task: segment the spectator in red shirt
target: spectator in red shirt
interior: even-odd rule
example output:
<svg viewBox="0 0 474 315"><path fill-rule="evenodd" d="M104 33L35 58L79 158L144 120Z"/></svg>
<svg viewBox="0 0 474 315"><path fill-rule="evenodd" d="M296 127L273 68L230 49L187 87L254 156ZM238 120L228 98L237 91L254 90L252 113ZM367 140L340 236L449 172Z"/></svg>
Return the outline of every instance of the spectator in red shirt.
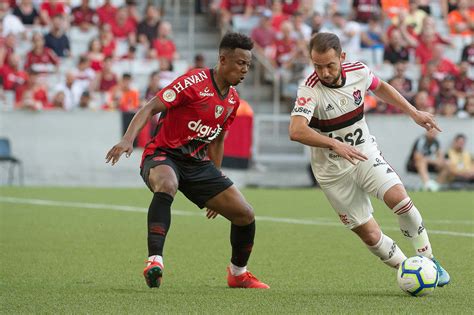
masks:
<svg viewBox="0 0 474 315"><path fill-rule="evenodd" d="M262 12L260 19L259 25L253 29L251 33L251 37L254 41L256 50L263 54L266 54L266 52L274 43L276 39L276 35L274 30L271 24L272 12L268 9ZM271 57L268 53L266 57Z"/></svg>
<svg viewBox="0 0 474 315"><path fill-rule="evenodd" d="M179 57L174 43L170 37L172 29L171 30L171 25L168 21L164 21L160 23L158 31L158 38L154 41L153 45L154 49L150 51L152 57L160 59L166 59L171 62Z"/></svg>
<svg viewBox="0 0 474 315"><path fill-rule="evenodd" d="M422 76L419 81L418 87L418 91L425 91L428 95L428 102L429 106L434 107L435 105L435 99L439 93L439 85L438 81L437 81L430 76Z"/></svg>
<svg viewBox="0 0 474 315"><path fill-rule="evenodd" d="M275 57L274 61L275 65L279 67L283 67L287 68L292 61L294 56L296 53L297 43L295 39L291 35L293 31L292 23L288 22L284 22L281 27L281 37L275 41Z"/></svg>
<svg viewBox="0 0 474 315"><path fill-rule="evenodd" d="M244 15L248 17L252 14L252 0L222 0L220 4L220 26L222 31L225 32L229 30L233 14L234 15Z"/></svg>
<svg viewBox="0 0 474 315"><path fill-rule="evenodd" d="M67 11L67 7L64 1L56 0L46 0L41 4L40 9L40 15L41 21L43 25L49 25L51 24L51 20L54 16L58 15L62 15L66 18Z"/></svg>
<svg viewBox="0 0 474 315"><path fill-rule="evenodd" d="M299 9L300 5L300 0L283 0L285 1L281 1L282 5L282 12L287 15L290 16L294 15Z"/></svg>
<svg viewBox="0 0 474 315"><path fill-rule="evenodd" d="M368 24L371 17L380 15L381 11L381 0L352 0L352 6L351 19L363 24Z"/></svg>
<svg viewBox="0 0 474 315"><path fill-rule="evenodd" d="M126 0L126 5L125 7L127 11L127 13L130 19L133 23L135 28L136 28L138 23L140 19L140 16L137 9L137 5L135 0Z"/></svg>
<svg viewBox="0 0 474 315"><path fill-rule="evenodd" d="M33 70L33 71L41 74L55 72L59 63L59 59L55 53L50 49L45 47L44 38L40 33L34 33L32 37L32 50L28 53L26 57L26 61L24 67L27 70Z"/></svg>
<svg viewBox="0 0 474 315"><path fill-rule="evenodd" d="M82 32L87 32L93 27L96 22L96 11L89 6L89 0L82 0L81 5L76 7L72 9L72 25L79 27Z"/></svg>
<svg viewBox="0 0 474 315"><path fill-rule="evenodd" d="M474 80L472 80L469 76L469 70L470 66L468 62L464 61L459 64L459 73L457 77L456 76L455 85L456 93L458 98L465 98L468 96L474 95Z"/></svg>
<svg viewBox="0 0 474 315"><path fill-rule="evenodd" d="M443 80L448 75L455 77L459 74L459 70L455 64L448 59L443 56L443 45L437 44L431 47L432 51L432 59L429 61L435 66L434 72L432 76L439 81ZM422 74L426 76L427 69L427 65L422 65Z"/></svg>
<svg viewBox="0 0 474 315"><path fill-rule="evenodd" d="M107 24L112 22L116 14L117 10L118 9L111 4L111 0L105 0L105 3L96 10L97 15L101 24Z"/></svg>
<svg viewBox="0 0 474 315"><path fill-rule="evenodd" d="M92 39L89 43L89 47L88 49L87 56L90 62L90 66L95 72L101 71L102 67L102 64L105 57L105 55L103 52L103 48L99 39Z"/></svg>
<svg viewBox="0 0 474 315"><path fill-rule="evenodd" d="M113 34L111 30L111 26L108 24L103 24L101 27L99 36L102 48L102 53L107 57L113 57L115 54L116 42Z"/></svg>
<svg viewBox="0 0 474 315"><path fill-rule="evenodd" d="M289 19L289 16L283 12L283 8L282 5L280 1L274 1L274 2L272 6L272 27L273 27L275 31L280 31L280 28L281 24Z"/></svg>
<svg viewBox="0 0 474 315"><path fill-rule="evenodd" d="M15 90L21 86L24 85L28 78L27 73L19 69L20 61L20 56L14 53L9 55L8 62L7 64L0 68L0 72L3 79L3 86L5 90Z"/></svg>
<svg viewBox="0 0 474 315"><path fill-rule="evenodd" d="M15 52L16 43L16 37L15 35L10 33L5 38L1 38L1 33L0 36L0 67L6 63L7 63L9 56Z"/></svg>
<svg viewBox="0 0 474 315"><path fill-rule="evenodd" d="M126 7L122 7L118 9L116 14L115 19L109 22L111 26L111 30L113 34L116 39L124 39L128 40L129 44L135 45L136 41L136 25L133 19L129 16Z"/></svg>
<svg viewBox="0 0 474 315"><path fill-rule="evenodd" d="M450 41L442 37L436 30L436 26L435 22L433 18L428 15L423 21L422 29L420 35L416 38L419 45L413 45L416 49L416 56L420 64L425 64L432 59L432 49L434 45L439 44L450 45Z"/></svg>
<svg viewBox="0 0 474 315"><path fill-rule="evenodd" d="M117 75L113 72L112 67L113 61L111 57L107 57L104 59L102 71L97 74L96 79L94 86L94 90L101 92L105 92L109 91L112 87L116 85L118 81L118 79Z"/></svg>
<svg viewBox="0 0 474 315"><path fill-rule="evenodd" d="M28 71L28 79L25 84L16 89L15 98L15 108L19 109L36 110L40 110L44 107L48 107L48 103L47 90L45 86L40 83L38 73L32 70Z"/></svg>

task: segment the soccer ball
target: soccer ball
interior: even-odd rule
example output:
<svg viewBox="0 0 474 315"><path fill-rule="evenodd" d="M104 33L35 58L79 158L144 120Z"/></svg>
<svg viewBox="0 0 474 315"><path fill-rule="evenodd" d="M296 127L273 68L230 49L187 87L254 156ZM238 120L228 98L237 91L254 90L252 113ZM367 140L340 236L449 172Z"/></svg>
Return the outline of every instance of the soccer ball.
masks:
<svg viewBox="0 0 474 315"><path fill-rule="evenodd" d="M424 296L433 293L437 285L439 280L437 267L431 259L421 256L413 256L403 261L398 270L397 277L397 281L400 288L405 292L414 296Z"/></svg>

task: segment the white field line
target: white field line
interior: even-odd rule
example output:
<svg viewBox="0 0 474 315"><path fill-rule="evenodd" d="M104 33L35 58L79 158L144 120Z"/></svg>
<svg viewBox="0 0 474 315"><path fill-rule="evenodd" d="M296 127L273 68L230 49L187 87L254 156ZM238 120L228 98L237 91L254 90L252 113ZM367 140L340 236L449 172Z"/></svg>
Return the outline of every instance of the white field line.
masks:
<svg viewBox="0 0 474 315"><path fill-rule="evenodd" d="M117 205L94 203L75 202L22 198L0 196L0 203L24 204L31 205L45 206L68 207L90 209L103 209L119 211L138 212L148 212L147 208L122 205ZM306 225L332 226L337 227L344 227L341 223L333 221L328 221L327 219L323 218L316 220L271 217L265 216L256 216L256 220L260 222L264 221L269 222L285 223L289 224ZM458 232L428 229L430 234L434 234L454 236L474 238L474 233ZM193 212L173 209L171 214L182 216L204 216L204 212ZM446 224L460 224L467 221L458 221L440 220L439 222ZM399 228L393 227L384 227L383 230L399 231ZM472 221L467 224L473 225ZM433 223L436 221L427 221Z"/></svg>

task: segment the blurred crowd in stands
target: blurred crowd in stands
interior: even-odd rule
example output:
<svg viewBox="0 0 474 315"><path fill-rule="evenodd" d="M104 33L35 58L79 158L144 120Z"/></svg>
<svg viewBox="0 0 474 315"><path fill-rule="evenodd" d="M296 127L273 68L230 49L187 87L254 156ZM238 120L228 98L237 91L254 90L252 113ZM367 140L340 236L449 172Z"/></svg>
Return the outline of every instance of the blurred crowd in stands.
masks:
<svg viewBox="0 0 474 315"><path fill-rule="evenodd" d="M317 32L333 32L339 36L349 61L359 60L367 64L378 76L387 81L419 109L446 116L474 117L474 9L473 2L468 0L348 0L344 1L312 0L195 0L195 13L209 17L209 23L216 23L217 31L223 33L231 29L249 34L256 43L255 53L267 60L283 83L281 93L283 98L293 99L300 80L313 71L308 55L307 45L311 35ZM172 34L172 24L162 17L162 1L153 1L146 5L146 1L122 0L43 0L0 0L0 67L2 92L0 96L15 109L29 109L36 110L89 108L107 110L134 111L178 75L191 68L206 66L202 56L198 54L193 62L182 61ZM391 105L382 103L372 95L368 95L365 104L366 110L374 113L397 114L399 110ZM274 77L267 73L261 79L271 85Z"/></svg>
<svg viewBox="0 0 474 315"><path fill-rule="evenodd" d="M257 44L257 52L268 58L277 69L284 84L283 95L291 99L295 94L299 81L313 71L312 65L308 64L308 55L307 44L312 34L319 32L332 32L339 36L348 60L365 62L375 73L388 82L420 109L445 116L474 117L474 87L473 83L474 45L474 2L467 0L440 0L436 1L420 0L355 0L351 1L295 0L222 0L212 2L210 11L218 16L219 24L224 32L230 28L249 33ZM369 95L365 101L366 111L378 113L398 114L400 110L389 104L384 104Z"/></svg>

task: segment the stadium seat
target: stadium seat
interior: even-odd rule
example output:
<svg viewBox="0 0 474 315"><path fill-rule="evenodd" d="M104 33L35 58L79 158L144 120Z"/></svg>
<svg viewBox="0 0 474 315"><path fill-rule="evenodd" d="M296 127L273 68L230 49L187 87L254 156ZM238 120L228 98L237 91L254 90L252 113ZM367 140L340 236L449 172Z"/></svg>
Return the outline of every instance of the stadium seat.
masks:
<svg viewBox="0 0 474 315"><path fill-rule="evenodd" d="M23 168L21 160L13 156L12 157L9 139L5 138L0 138L0 163L8 163L8 171L7 184L12 186L14 177L14 167L18 165L19 185L23 185L24 180L23 179Z"/></svg>
<svg viewBox="0 0 474 315"><path fill-rule="evenodd" d="M7 111L12 110L14 109L15 99L15 92L13 91L4 91L4 98L5 102L4 103L1 107L0 110Z"/></svg>
<svg viewBox="0 0 474 315"><path fill-rule="evenodd" d="M407 68L406 75L408 78L414 81L418 81L421 75L421 66L417 64L413 63L410 63Z"/></svg>
<svg viewBox="0 0 474 315"><path fill-rule="evenodd" d="M174 72L178 74L179 75L185 74L189 66L188 62L186 60L178 59L180 60L175 60L173 63L174 68Z"/></svg>
<svg viewBox="0 0 474 315"><path fill-rule="evenodd" d="M97 38L99 34L97 28L92 28L87 32L81 31L79 27L76 27L72 26L68 34L70 42L78 41L82 42L86 42L89 43L92 39Z"/></svg>
<svg viewBox="0 0 474 315"><path fill-rule="evenodd" d="M121 76L125 73L132 73L131 65L130 61L126 60L120 60L113 63L112 68L113 72L120 76Z"/></svg>

